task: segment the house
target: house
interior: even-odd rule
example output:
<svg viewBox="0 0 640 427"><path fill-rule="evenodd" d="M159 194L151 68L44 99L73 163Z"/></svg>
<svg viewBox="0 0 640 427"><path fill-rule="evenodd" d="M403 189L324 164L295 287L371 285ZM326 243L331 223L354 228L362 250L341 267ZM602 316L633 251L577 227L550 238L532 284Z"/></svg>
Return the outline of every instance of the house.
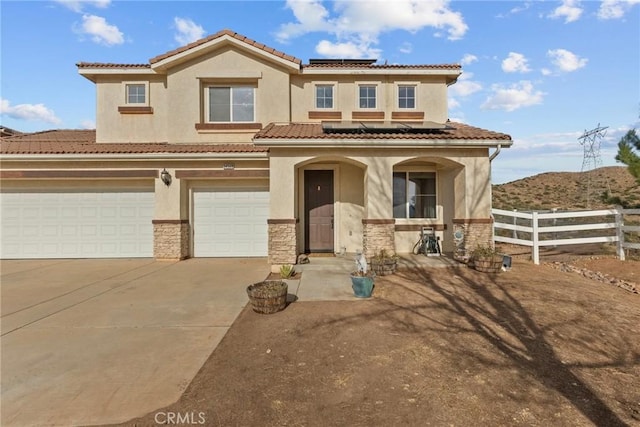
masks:
<svg viewBox="0 0 640 427"><path fill-rule="evenodd" d="M153 58L146 64L77 63L79 74L95 84L97 101L96 130L55 130L4 138L1 143L2 213L2 258L151 257L158 259L183 259L189 257L267 257L272 266L296 262L297 255L306 252L350 253L362 250L369 257L381 249L401 253L410 252L425 226L435 229L444 252L459 251L492 241L490 170L492 157L513 143L509 135L448 121L447 90L461 74L460 65L381 65L372 60L301 60L228 30L223 31Z"/></svg>

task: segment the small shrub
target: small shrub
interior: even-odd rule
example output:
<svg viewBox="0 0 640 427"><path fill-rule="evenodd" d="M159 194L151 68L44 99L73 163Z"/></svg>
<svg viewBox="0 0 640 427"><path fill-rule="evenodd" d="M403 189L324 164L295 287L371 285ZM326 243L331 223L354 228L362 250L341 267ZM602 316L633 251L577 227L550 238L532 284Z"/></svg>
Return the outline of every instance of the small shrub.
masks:
<svg viewBox="0 0 640 427"><path fill-rule="evenodd" d="M280 267L280 274L283 279L288 279L292 277L295 273L295 268L293 265L289 264L285 264Z"/></svg>

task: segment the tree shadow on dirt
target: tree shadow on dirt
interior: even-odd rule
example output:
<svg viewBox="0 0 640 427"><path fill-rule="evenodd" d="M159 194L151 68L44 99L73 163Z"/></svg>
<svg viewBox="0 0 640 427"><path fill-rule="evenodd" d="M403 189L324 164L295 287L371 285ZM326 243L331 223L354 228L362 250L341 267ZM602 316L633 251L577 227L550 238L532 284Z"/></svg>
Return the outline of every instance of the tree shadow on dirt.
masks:
<svg viewBox="0 0 640 427"><path fill-rule="evenodd" d="M479 283L471 277L460 275L455 276L472 294L458 294L455 287L443 286L433 279L429 271L416 265L410 272L403 273L407 278L418 280L440 296L446 303L446 310L464 320L471 329L463 328L468 332L474 333L514 364L519 370L535 378L545 387L559 393L586 417L596 425L627 426L594 392L588 385L572 372L571 368L582 368L625 367L640 364L640 355L633 353L629 355L629 349L623 349L614 360L590 363L567 363L562 361L546 337L550 326L542 327L536 323L520 302L511 294L507 288L496 281L495 276L485 275L489 283ZM478 362L486 364L496 363L477 354ZM469 356L469 349L465 348L464 355Z"/></svg>
<svg viewBox="0 0 640 427"><path fill-rule="evenodd" d="M418 264L407 270L398 272L395 277L385 278L390 286L402 288L403 295L411 294L411 303L406 303L399 294L392 298L378 298L370 313L371 318L385 318L393 323L399 332L421 334L427 329L440 333L445 332L450 336L448 351L462 358L473 358L478 364L489 367L515 367L521 373L536 380L548 390L557 392L594 424L613 427L628 425L571 369L628 368L640 364L640 356L624 338L616 348L608 348L606 352L578 339L568 342L572 347L581 350L579 354L589 357L591 361L564 362L547 338L557 324L539 325L528 311L510 291L508 287L497 281L495 276L473 272L465 267L450 269L454 280L446 283L436 280L430 269ZM492 355L482 354L461 338L469 334L478 337L496 352ZM332 327L362 321L361 316L347 316L325 323L321 327ZM569 324L582 329L581 315L562 321L563 327ZM547 304L558 303L551 298ZM597 332L586 329L585 333ZM419 316L420 322L416 321L415 315ZM566 305L572 301L562 301Z"/></svg>

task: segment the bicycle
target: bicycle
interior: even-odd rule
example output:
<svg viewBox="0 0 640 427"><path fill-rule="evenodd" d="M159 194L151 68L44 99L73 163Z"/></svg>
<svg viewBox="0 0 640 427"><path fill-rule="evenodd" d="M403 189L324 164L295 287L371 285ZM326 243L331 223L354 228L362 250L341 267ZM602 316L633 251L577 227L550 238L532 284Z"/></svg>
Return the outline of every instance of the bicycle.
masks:
<svg viewBox="0 0 640 427"><path fill-rule="evenodd" d="M441 255L441 250L438 237L436 237L433 227L423 227L421 231L420 239L415 244L412 251L414 255L422 254L426 256L435 255Z"/></svg>

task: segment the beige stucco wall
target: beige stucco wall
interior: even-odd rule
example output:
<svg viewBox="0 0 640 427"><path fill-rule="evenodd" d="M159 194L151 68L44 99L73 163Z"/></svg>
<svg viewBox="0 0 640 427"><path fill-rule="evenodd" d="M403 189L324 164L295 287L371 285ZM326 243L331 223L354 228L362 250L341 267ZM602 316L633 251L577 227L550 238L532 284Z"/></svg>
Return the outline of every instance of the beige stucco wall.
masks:
<svg viewBox="0 0 640 427"><path fill-rule="evenodd" d="M167 130L170 119L169 115L165 77L160 75L129 75L125 76L99 76L96 83L96 139L98 143L121 142L167 142ZM149 104L153 109L153 114L123 114L118 111L118 107L125 106L125 82L149 82L149 88L148 92Z"/></svg>
<svg viewBox="0 0 640 427"><path fill-rule="evenodd" d="M255 122L264 124L290 121L289 96L289 71L254 54L225 46L218 49L167 70L166 74L148 75L103 75L98 77L96 83L97 98L96 121L98 142L150 142L195 143L208 142L233 143L250 142L257 129L214 131L196 131L195 124L203 121L204 107L204 87L207 83L255 85ZM124 106L124 82L149 81L149 104L153 109L153 114L123 114L118 111L118 106ZM240 76L235 79L228 76Z"/></svg>
<svg viewBox="0 0 640 427"><path fill-rule="evenodd" d="M299 219L298 242L299 248L303 247L304 213L301 201L303 181L300 171L309 168L334 169L338 184L336 196L336 215L340 217L336 232L335 250L339 251L343 245L350 253L362 248L362 219L393 219L392 194L392 174L395 168L424 166L436 171L438 187L438 218L433 220L417 219L397 219L396 224L416 225L437 224L446 226L446 230L440 232L442 250L453 251L452 235L454 219L489 218L491 206L489 162L486 149L478 148L460 149L410 148L394 149L341 149L339 157L335 148L277 148L271 149L270 186L270 219ZM396 232L396 243L398 252L409 252L420 233L415 231ZM291 194L297 194L297 199Z"/></svg>
<svg viewBox="0 0 640 427"><path fill-rule="evenodd" d="M432 76L414 76L390 75L387 69L386 75L359 75L355 76L347 75L292 75L291 80L291 100L292 120L296 122L321 121L322 119L309 119L308 111L342 111L342 120L351 120L351 114L355 111L382 111L386 112L384 120L391 120L391 111L424 111L425 115L424 120L443 123L448 119L447 96L447 86L444 77ZM336 89L333 110L319 110L315 108L315 88L316 84L334 84ZM416 94L417 98L415 110L399 110L397 104L397 87L399 83L416 84L417 88ZM358 88L360 84L372 84L378 86L376 103L377 109L360 109L358 105Z"/></svg>

